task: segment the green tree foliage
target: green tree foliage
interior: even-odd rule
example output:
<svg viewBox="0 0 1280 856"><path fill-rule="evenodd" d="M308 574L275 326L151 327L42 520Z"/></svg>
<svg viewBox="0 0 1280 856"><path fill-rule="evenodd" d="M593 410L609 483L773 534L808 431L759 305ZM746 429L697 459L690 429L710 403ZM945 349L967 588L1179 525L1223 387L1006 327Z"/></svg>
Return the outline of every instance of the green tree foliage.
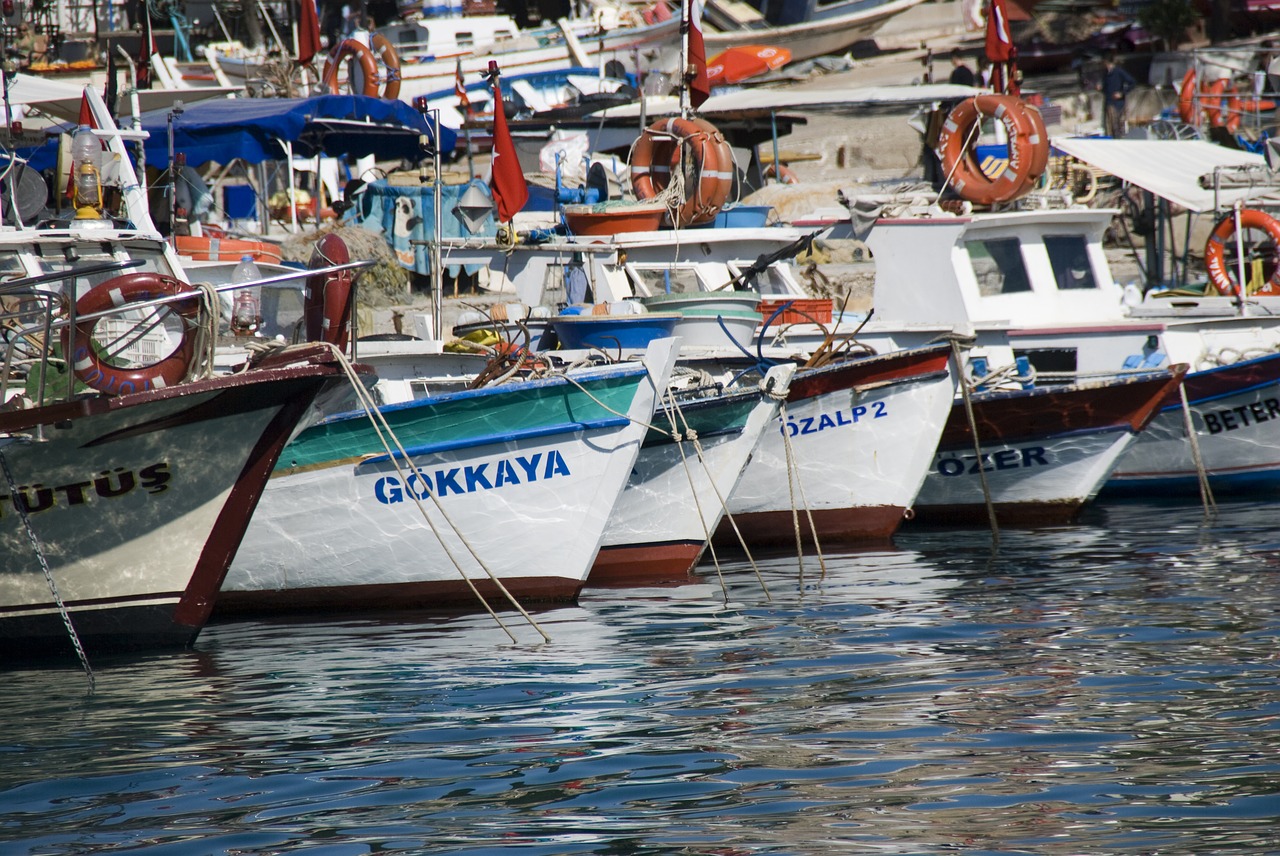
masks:
<svg viewBox="0 0 1280 856"><path fill-rule="evenodd" d="M1162 42L1164 49L1175 49L1186 37L1186 31L1198 22L1200 16L1193 8L1190 0L1153 0L1139 10L1138 20L1141 25Z"/></svg>

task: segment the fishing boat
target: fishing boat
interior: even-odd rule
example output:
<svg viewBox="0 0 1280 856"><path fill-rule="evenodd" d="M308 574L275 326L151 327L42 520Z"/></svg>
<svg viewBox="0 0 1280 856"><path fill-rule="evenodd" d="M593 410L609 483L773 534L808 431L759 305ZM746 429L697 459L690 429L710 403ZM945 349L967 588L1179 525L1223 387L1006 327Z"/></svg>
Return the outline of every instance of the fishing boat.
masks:
<svg viewBox="0 0 1280 856"><path fill-rule="evenodd" d="M46 196L30 194L29 172L4 185L6 225L0 228L0 265L7 341L0 422L0 649L8 659L77 654L84 663L99 653L190 646L208 619L222 582L276 461L317 398L347 381L330 350L319 346L285 349L227 377L209 375L211 343L204 334L216 321L212 293L186 284L176 258L155 229L117 130L97 93L85 89L85 102L97 131L83 137L94 156L76 159L77 217L32 225ZM105 185L110 204L95 194Z"/></svg>
<svg viewBox="0 0 1280 856"><path fill-rule="evenodd" d="M627 485L614 510L588 581L592 585L655 583L687 580L725 515L730 500L762 436L773 421L781 401L786 398L794 365L773 366L757 388L726 391L720 385L698 386L665 397L649 431Z"/></svg>
<svg viewBox="0 0 1280 856"><path fill-rule="evenodd" d="M710 0L706 19L709 24L703 34L708 57L732 47L762 43L789 51L793 63L822 56L843 54L859 42L869 39L891 19L918 5L922 0L846 0L840 2L821 0L768 4L776 8L776 13L768 17L743 13L742 3L720 3Z"/></svg>
<svg viewBox="0 0 1280 856"><path fill-rule="evenodd" d="M948 418L935 457L914 504L915 519L925 523L963 524L987 522L993 512L999 525L1033 525L1071 522L1097 495L1123 455L1143 433L1169 396L1176 395L1187 366L1179 365L1169 369L1136 373L1118 378L1031 388L998 389L973 392L968 403L957 399Z"/></svg>
<svg viewBox="0 0 1280 856"><path fill-rule="evenodd" d="M459 609L505 608L505 597L523 603L572 602L587 579L615 504L630 475L659 398L670 375L678 347L673 339L660 339L648 346L642 360L582 369L538 379L445 394L378 408L376 414L401 445L386 449L366 412L339 413L307 429L292 442L277 466L220 594L216 614L230 615L324 609L416 608Z"/></svg>

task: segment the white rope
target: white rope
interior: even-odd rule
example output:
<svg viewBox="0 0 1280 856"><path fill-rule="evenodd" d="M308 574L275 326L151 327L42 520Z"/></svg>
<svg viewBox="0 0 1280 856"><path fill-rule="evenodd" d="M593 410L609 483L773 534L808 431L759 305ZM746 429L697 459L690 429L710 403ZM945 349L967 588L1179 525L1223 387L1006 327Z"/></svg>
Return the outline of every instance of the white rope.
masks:
<svg viewBox="0 0 1280 856"><path fill-rule="evenodd" d="M396 449L424 485L427 481L408 454L376 405L345 355L335 346L329 343L321 343L327 345L351 382L359 400L393 466L403 482L408 483L408 478L390 447L387 437L393 441ZM434 492L428 490L434 506L449 527L457 536L476 563L505 598L546 641L551 641L549 636L517 601L501 581L480 557L463 533L446 512ZM415 492L407 491L433 534L469 589L489 614L514 642L518 640L475 586L471 578L466 574L457 558L441 536L440 531Z"/></svg>
<svg viewBox="0 0 1280 856"><path fill-rule="evenodd" d="M796 491L800 496L800 504L803 506L815 546L815 551L821 570L821 578L825 579L826 571L825 562L816 526L804 492L797 460L786 426L789 419L787 413L785 399L780 404L779 410L782 421L782 432L788 476L788 484L798 561L800 581L803 585L805 568L803 558L802 535L800 530L798 509L796 501Z"/></svg>

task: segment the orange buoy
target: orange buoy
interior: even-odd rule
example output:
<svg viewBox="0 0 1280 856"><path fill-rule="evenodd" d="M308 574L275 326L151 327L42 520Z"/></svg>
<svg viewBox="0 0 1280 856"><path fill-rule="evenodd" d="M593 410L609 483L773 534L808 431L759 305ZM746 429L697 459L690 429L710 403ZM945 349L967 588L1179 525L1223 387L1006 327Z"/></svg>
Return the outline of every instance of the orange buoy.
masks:
<svg viewBox="0 0 1280 856"><path fill-rule="evenodd" d="M1206 243L1204 257L1209 281L1219 293L1225 296L1235 296L1243 293L1241 286L1233 276L1225 257L1228 242L1234 243L1236 232L1236 215L1232 211L1217 223ZM1280 247L1280 222L1266 212L1255 209L1242 209L1239 213L1239 224L1241 229L1253 229L1263 231ZM1280 294L1280 264L1277 264L1269 279L1257 292L1261 294Z"/></svg>

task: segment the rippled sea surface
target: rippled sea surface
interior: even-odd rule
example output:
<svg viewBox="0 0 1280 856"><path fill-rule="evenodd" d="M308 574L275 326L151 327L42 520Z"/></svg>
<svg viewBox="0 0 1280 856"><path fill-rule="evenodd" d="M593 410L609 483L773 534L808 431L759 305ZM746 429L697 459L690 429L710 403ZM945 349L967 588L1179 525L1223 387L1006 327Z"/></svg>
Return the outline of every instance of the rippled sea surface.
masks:
<svg viewBox="0 0 1280 856"><path fill-rule="evenodd" d="M1280 531L1274 506L1228 505L1209 523L1197 508L1115 504L1092 509L1080 526L1004 533L996 553L986 531L905 530L892 550L828 555L825 566L788 557L722 563L724 585L709 562L699 582L671 588L587 590L578 606L535 614L551 643L513 617L514 645L487 616L424 619L407 615L210 626L191 652L97 663L96 692L73 667L0 673L0 853L246 853L618 854L1035 853L1280 853Z"/></svg>

